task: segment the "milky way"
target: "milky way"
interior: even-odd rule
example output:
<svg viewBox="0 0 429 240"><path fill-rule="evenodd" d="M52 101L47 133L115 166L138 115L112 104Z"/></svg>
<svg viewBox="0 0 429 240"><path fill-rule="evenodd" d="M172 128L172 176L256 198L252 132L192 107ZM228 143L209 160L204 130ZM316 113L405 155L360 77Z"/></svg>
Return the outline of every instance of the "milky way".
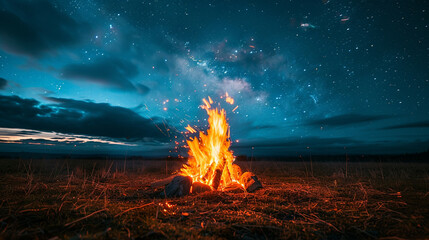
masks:
<svg viewBox="0 0 429 240"><path fill-rule="evenodd" d="M276 155L295 155L309 152L334 154L346 151L354 153L399 153L425 151L429 146L429 82L428 1L212 1L24 1L0 0L0 151L30 151L165 155L174 155L187 152L179 146L191 135L185 133L188 125L204 130L207 118L200 107L203 98L209 96L226 108L231 128L232 148L237 154ZM235 99L234 106L224 102L226 92Z"/></svg>

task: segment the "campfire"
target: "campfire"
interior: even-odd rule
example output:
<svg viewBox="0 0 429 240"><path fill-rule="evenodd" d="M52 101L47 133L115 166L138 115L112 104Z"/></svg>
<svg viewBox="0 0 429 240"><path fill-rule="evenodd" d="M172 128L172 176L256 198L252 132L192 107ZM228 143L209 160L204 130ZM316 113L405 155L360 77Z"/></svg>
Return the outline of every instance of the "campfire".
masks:
<svg viewBox="0 0 429 240"><path fill-rule="evenodd" d="M208 191L229 191L238 189L249 192L252 192L263 187L258 179L253 173L249 172L242 173L241 169L238 165L234 163L235 158L232 151L229 148L231 144L230 135L230 127L227 121L225 109L212 108L213 100L208 96L208 100L203 99L204 105L201 106L207 113L209 117L208 120L209 127L206 133L200 131L198 137L192 138L186 142L189 148L188 156L189 154L188 162L182 166L178 175L171 180L165 188L164 193L166 197L174 197L183 196L192 193L198 193ZM226 93L225 98L226 102L234 105L234 99ZM186 128L190 133L198 133L195 129L188 125Z"/></svg>

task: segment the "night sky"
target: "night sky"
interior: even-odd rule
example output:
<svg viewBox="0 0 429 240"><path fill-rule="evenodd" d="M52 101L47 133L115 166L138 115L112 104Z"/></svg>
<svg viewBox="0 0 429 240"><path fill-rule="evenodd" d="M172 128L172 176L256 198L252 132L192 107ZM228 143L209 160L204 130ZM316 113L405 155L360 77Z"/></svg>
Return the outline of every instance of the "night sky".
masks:
<svg viewBox="0 0 429 240"><path fill-rule="evenodd" d="M225 109L231 128L232 150L237 154L271 155L324 154L339 154L407 153L425 151L429 148L429 41L428 0L345 1L335 0L311 1L122 1L104 0L40 1L0 0L0 152L31 152L81 154L110 154L156 156L186 154L183 141L194 135L185 133L188 125L205 131L207 118L205 111L199 107L208 95ZM226 92L236 100L233 105L226 103L224 97Z"/></svg>

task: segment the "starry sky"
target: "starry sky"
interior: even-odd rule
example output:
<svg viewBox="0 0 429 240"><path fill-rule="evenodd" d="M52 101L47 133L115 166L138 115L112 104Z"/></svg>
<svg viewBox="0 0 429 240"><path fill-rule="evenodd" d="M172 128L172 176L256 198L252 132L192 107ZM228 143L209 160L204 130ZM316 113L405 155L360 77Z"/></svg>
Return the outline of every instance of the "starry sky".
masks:
<svg viewBox="0 0 429 240"><path fill-rule="evenodd" d="M344 154L407 153L425 151L429 148L429 41L428 0L341 1L337 0L239 1L183 1L81 0L59 1L0 0L0 152L34 152L80 154L116 154L154 156L186 155L185 140L196 135L187 132L185 127L189 125L200 131L206 130L207 115L201 107L203 98L210 97L226 110L231 132L232 148L236 155L294 155L312 152L316 154ZM235 101L232 105L224 101L227 92Z"/></svg>

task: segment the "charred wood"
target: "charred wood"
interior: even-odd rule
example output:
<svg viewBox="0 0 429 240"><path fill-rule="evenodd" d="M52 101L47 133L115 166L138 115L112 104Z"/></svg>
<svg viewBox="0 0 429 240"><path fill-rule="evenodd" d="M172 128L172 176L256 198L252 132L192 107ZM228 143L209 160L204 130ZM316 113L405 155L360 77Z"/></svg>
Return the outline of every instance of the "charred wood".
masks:
<svg viewBox="0 0 429 240"><path fill-rule="evenodd" d="M258 179L256 175L250 172L246 172L242 174L240 181L244 186L247 192L253 192L257 190L258 189L262 188L262 184L261 183Z"/></svg>

